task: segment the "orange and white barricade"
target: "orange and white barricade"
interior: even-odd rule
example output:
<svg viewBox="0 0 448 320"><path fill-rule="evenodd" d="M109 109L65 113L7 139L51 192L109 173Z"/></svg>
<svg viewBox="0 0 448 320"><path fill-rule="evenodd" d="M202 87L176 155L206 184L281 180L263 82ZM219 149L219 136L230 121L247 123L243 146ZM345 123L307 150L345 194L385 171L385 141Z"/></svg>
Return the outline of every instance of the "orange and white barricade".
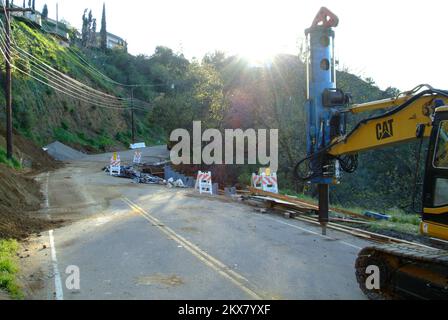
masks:
<svg viewBox="0 0 448 320"><path fill-rule="evenodd" d="M120 156L116 153L114 153L111 159L110 170L109 168L110 174L111 175L120 175L121 173L121 163Z"/></svg>
<svg viewBox="0 0 448 320"><path fill-rule="evenodd" d="M198 174L196 184L196 189L200 188L199 189L200 194L205 193L209 193L207 194L213 195L212 175L211 172L205 172L199 171Z"/></svg>
<svg viewBox="0 0 448 320"><path fill-rule="evenodd" d="M252 184L254 188L267 192L275 193L279 193L277 174L275 173L271 173L270 170L259 170L261 171L259 175L258 175L254 173L252 177Z"/></svg>
<svg viewBox="0 0 448 320"><path fill-rule="evenodd" d="M257 189L262 190L263 177L254 173L252 176L252 186Z"/></svg>
<svg viewBox="0 0 448 320"><path fill-rule="evenodd" d="M141 164L142 154L140 151L136 151L134 155L133 163L136 164Z"/></svg>
<svg viewBox="0 0 448 320"><path fill-rule="evenodd" d="M274 173L269 176L264 176L263 179L263 190L269 192L278 194L279 192L278 185L278 181L276 173Z"/></svg>

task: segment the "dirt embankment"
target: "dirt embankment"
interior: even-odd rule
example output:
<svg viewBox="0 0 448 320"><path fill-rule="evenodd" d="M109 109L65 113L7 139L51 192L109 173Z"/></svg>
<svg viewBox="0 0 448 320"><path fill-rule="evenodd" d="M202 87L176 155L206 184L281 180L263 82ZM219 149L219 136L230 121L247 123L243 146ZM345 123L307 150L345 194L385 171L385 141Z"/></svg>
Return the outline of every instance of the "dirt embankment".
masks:
<svg viewBox="0 0 448 320"><path fill-rule="evenodd" d="M31 169L32 174L36 174L40 172L50 171L55 169L61 166L61 164L53 159L37 145L28 139L20 135L15 132L13 136L14 152L14 156L23 166L26 170L24 171L30 171ZM6 149L5 131L3 127L0 127L0 146Z"/></svg>
<svg viewBox="0 0 448 320"><path fill-rule="evenodd" d="M35 212L41 208L42 199L41 188L39 184L33 177L38 173L57 169L61 164L55 161L50 157L39 147L27 139L14 133L14 155L22 164L25 169L17 171L10 168L0 163L0 238L6 238L23 239L31 234L40 232L48 229L54 227L57 222L48 221ZM5 148L4 130L0 130L0 145Z"/></svg>

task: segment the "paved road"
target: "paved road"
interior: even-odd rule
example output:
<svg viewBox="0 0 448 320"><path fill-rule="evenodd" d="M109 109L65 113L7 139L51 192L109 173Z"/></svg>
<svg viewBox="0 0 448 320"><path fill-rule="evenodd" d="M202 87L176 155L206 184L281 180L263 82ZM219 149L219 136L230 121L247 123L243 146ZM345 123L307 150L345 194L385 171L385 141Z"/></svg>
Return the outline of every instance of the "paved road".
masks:
<svg viewBox="0 0 448 320"><path fill-rule="evenodd" d="M160 186L136 185L125 179L112 178L100 170L110 160L110 154L93 156L72 163L48 176L42 176L44 194L48 189L48 207L41 214L73 221L52 233L47 233L29 242L30 256L24 263L24 274L29 284L29 297L35 299L223 299L228 300L251 299L365 299L357 285L354 273L354 263L360 248L370 244L348 235L331 231L329 237L321 237L319 228L294 220L288 220L273 214L260 214L246 205L221 198L203 197L190 190L169 189ZM65 286L68 276L65 272L68 266L76 266L80 272L80 290L70 290ZM166 157L165 148L147 148L143 155L154 160ZM132 153L120 154L125 162L132 157Z"/></svg>

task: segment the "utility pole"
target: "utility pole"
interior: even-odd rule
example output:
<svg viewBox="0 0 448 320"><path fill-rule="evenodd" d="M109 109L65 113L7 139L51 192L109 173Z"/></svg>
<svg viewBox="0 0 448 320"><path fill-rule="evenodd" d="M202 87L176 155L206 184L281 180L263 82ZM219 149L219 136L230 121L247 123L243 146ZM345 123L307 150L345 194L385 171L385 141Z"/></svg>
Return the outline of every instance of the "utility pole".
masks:
<svg viewBox="0 0 448 320"><path fill-rule="evenodd" d="M129 85L122 85L128 87L131 89L131 129L132 130L131 135L132 143L134 144L136 143L135 138L135 121L134 116L135 118L134 112L135 114L134 103L134 89L137 88L145 88L154 87L158 85L133 84L135 85L127 84ZM174 90L175 88L175 83L171 84L171 89ZM129 76L128 78L128 83L129 81Z"/></svg>
<svg viewBox="0 0 448 320"><path fill-rule="evenodd" d="M56 4L56 31L57 35L59 31L58 27L59 21L59 6L57 2Z"/></svg>
<svg viewBox="0 0 448 320"><path fill-rule="evenodd" d="M135 144L135 130L134 113L134 87L131 87L131 119L132 125L131 123L132 129L132 135L131 140L132 138L132 144Z"/></svg>
<svg viewBox="0 0 448 320"><path fill-rule="evenodd" d="M7 158L12 160L13 154L13 127L12 96L12 77L11 54L11 24L10 26L11 17L10 12L19 12L33 11L29 8L25 9L21 8L10 8L10 0L6 0L5 6L6 18L6 37L5 42L6 46L5 51L6 58L5 64L6 64L5 68L6 76L5 87L6 109L6 136Z"/></svg>
<svg viewBox="0 0 448 320"><path fill-rule="evenodd" d="M7 155L7 159L12 159L13 155L13 136L12 132L13 128L12 119L12 70L10 61L11 43L10 35L11 31L10 18L10 1L6 0L6 49L5 51L6 57L5 61L6 65L6 80L5 87L6 109L6 133Z"/></svg>

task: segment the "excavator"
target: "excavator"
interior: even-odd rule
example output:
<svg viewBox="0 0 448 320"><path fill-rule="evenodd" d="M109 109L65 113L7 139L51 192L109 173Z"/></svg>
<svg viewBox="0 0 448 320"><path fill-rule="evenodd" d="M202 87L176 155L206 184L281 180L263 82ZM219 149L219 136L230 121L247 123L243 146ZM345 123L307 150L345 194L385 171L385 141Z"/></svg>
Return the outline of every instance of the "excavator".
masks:
<svg viewBox="0 0 448 320"><path fill-rule="evenodd" d="M446 244L448 240L448 91L435 89L428 85L421 85L410 91L402 93L393 98L356 105L353 105L351 95L336 87L336 63L334 51L335 28L339 22L339 18L324 6L315 18L311 27L306 30L307 48L307 89L308 95L305 107L307 144L307 157L299 162L295 169L296 177L316 186L319 197L319 221L322 227L322 232L326 235L329 218L329 196L330 186L339 184L343 172L352 173L359 167L358 156L361 152L388 147L412 141L429 139L423 187L420 231L423 236L438 240ZM448 299L448 253L446 246L437 248L406 245L373 245L360 251L355 267L356 276L361 289L369 299L381 299ZM363 113L376 114L361 120L351 131L347 130L350 115L359 115ZM376 269L379 273L379 285L371 286L370 279Z"/></svg>

